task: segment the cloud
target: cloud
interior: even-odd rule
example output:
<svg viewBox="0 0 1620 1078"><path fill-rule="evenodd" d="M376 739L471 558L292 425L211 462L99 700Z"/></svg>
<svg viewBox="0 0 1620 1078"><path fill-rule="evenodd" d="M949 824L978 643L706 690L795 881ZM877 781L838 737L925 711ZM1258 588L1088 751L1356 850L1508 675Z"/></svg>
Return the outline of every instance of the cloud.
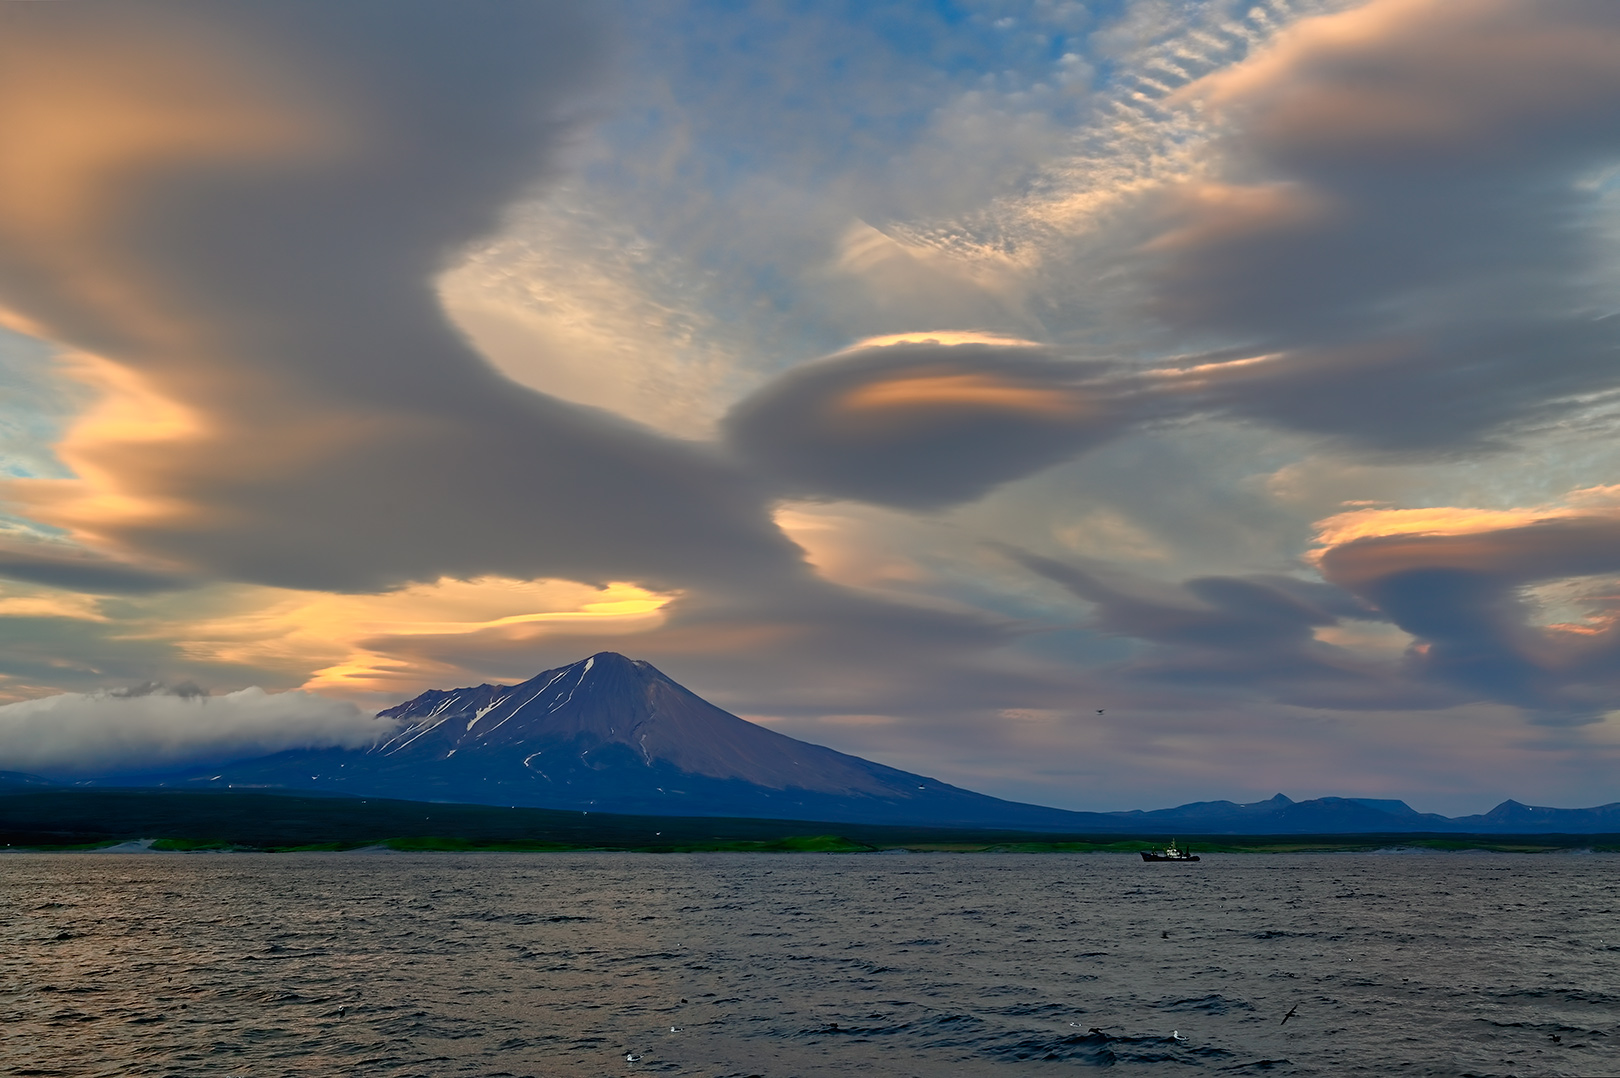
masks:
<svg viewBox="0 0 1620 1078"><path fill-rule="evenodd" d="M1206 170L1142 200L1153 237L1138 251L1156 317L1196 339L1223 338L1267 362L1207 370L1189 404L1326 435L1356 448L1405 451L1488 445L1499 435L1580 407L1583 394L1614 385L1615 322L1595 320L1611 288L1592 240L1604 196L1585 176L1620 157L1619 9L1610 3L1563 0L1527 5L1495 0L1374 0L1349 11L1298 21L1250 59L1199 79L1177 92L1176 101L1201 104L1222 133Z"/></svg>
<svg viewBox="0 0 1620 1078"><path fill-rule="evenodd" d="M1028 309L1028 281L1022 278L1021 267L1007 257L963 256L961 252L947 251L892 226L892 234L858 220L841 234L837 254L815 286L825 289L825 301L837 310L839 319L853 338L887 332L897 325L969 332L989 327L1013 334L1039 332L1040 322Z"/></svg>
<svg viewBox="0 0 1620 1078"><path fill-rule="evenodd" d="M253 588L232 597L231 609L212 617L191 616L164 629L191 660L281 671L308 690L366 699L388 707L428 686L467 676L462 669L441 663L411 664L395 657L401 645L418 636L452 637L480 633L486 639L529 638L549 632L575 636L652 632L664 622L663 608L673 598L619 582L599 588L567 581L484 578L468 581L444 579L371 596Z"/></svg>
<svg viewBox="0 0 1620 1078"><path fill-rule="evenodd" d="M651 580L667 586L709 576L793 573L798 552L776 532L754 487L712 450L528 390L496 374L444 317L431 282L463 245L497 226L503 207L546 175L590 84L602 36L577 5L342 4L127 6L85 20L77 9L44 5L15 13L0 49L0 238L0 294L13 322L80 353L79 368L105 395L57 447L75 478L12 480L6 492L27 514L118 560L165 565L178 575L292 587L371 591L441 576Z"/></svg>
<svg viewBox="0 0 1620 1078"><path fill-rule="evenodd" d="M1163 391L1176 396L1187 411L1225 412L1328 437L1355 451L1377 450L1396 455L1464 448L1497 450L1508 444L1508 433L1552 422L1577 409L1607 379L1606 368L1617 344L1609 323L1586 319L1525 319L1505 325L1482 315L1474 324L1424 329L1371 339L1286 350L1249 360L1202 364L1187 371L1161 371Z"/></svg>
<svg viewBox="0 0 1620 1078"><path fill-rule="evenodd" d="M1303 166L1384 170L1391 162L1430 163L1442 169L1519 159L1524 153L1588 155L1594 131L1613 133L1612 99L1620 90L1620 74L1613 62L1620 20L1605 0L1550 0L1529 7L1510 0L1375 0L1342 13L1301 21L1281 32L1270 46L1247 62L1210 75L1184 93L1205 98L1217 110L1243 112L1247 138L1273 157Z"/></svg>
<svg viewBox="0 0 1620 1078"><path fill-rule="evenodd" d="M1332 644L1332 631L1347 621L1381 621L1377 609L1332 585L1279 575L1211 576L1190 579L1177 585L1117 584L1079 565L1002 545L1001 551L1029 570L1056 583L1092 606L1091 622L1098 630L1153 645L1115 668L1117 676L1163 687L1181 686L1318 708L1389 710L1448 706L1459 702L1456 694L1409 682L1393 664Z"/></svg>
<svg viewBox="0 0 1620 1078"><path fill-rule="evenodd" d="M1584 504L1506 511L1483 511L1455 508L1351 512L1322 522L1316 562L1327 579L1372 604L1418 641L1408 656L1414 674L1526 709L1538 723L1571 724L1599 721L1610 710L1620 679L1620 600L1616 599L1616 574L1620 574L1620 511L1585 490ZM1542 617L1536 587L1557 581L1568 584L1557 597L1570 619L1557 621Z"/></svg>
<svg viewBox="0 0 1620 1078"><path fill-rule="evenodd" d="M1093 387L1101 384L1101 367L1059 360L1028 342L961 333L903 335L870 341L823 360L797 367L737 404L723 423L730 444L742 459L774 476L791 495L848 498L922 510L974 499L1003 482L1035 472L1109 438L1123 426L1124 414Z"/></svg>
<svg viewBox="0 0 1620 1078"><path fill-rule="evenodd" d="M1204 576L1172 584L1132 581L1117 572L997 544L1003 554L1090 604L1093 628L1147 645L1112 671L1148 687L1195 686L1306 707L1383 711L1424 710L1487 702L1521 708L1536 724L1565 726L1599 722L1609 713L1620 681L1620 512L1614 487L1576 490L1560 505L1499 511L1453 507L1352 510L1317 522L1317 546L1309 559L1324 579L1320 582L1282 575Z"/></svg>
<svg viewBox="0 0 1620 1078"><path fill-rule="evenodd" d="M535 201L509 211L498 236L478 245L438 283L440 295L454 321L502 374L551 396L605 409L680 437L708 437L733 390L738 357L754 351L738 339L742 328L711 310L716 281L677 253L654 244L626 217L589 204L590 184L563 181Z"/></svg>
<svg viewBox="0 0 1620 1078"><path fill-rule="evenodd" d="M185 587L189 581L182 577L118 562L79 550L43 551L22 546L0 547L0 577L37 584L98 594L141 594Z"/></svg>
<svg viewBox="0 0 1620 1078"><path fill-rule="evenodd" d="M131 691L91 694L67 693L0 706L0 761L6 769L66 778L113 775L201 766L297 748L360 747L371 744L392 731L392 724L363 714L354 705L303 692L268 693L253 687L213 698L190 685L168 690L145 684Z"/></svg>
<svg viewBox="0 0 1620 1078"><path fill-rule="evenodd" d="M1079 241L1093 258L1122 237L1142 238L1133 254L1113 257L1138 271L1149 310L1195 357L1137 368L1069 365L1038 354L975 355L965 345L911 358L869 346L791 370L736 406L725 424L732 446L796 496L849 498L929 510L965 501L1075 455L1135 425L1179 417L1230 416L1317 435L1355 451L1405 455L1503 448L1515 435L1589 406L1592 394L1613 386L1617 322L1595 316L1608 302L1589 229L1602 207L1601 191L1582 177L1620 154L1620 78L1607 60L1620 46L1620 18L1610 4L1570 2L1527 7L1488 0L1376 0L1348 12L1300 20L1246 60L1184 83L1168 103L1201 107L1215 134L1203 165L1134 190L1120 219Z"/></svg>

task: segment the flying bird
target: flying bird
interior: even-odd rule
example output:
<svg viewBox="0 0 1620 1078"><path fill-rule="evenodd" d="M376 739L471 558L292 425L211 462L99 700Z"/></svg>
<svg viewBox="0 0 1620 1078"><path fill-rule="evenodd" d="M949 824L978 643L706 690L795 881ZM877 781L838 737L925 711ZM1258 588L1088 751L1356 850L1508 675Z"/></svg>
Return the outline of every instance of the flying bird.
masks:
<svg viewBox="0 0 1620 1078"><path fill-rule="evenodd" d="M1295 1016L1298 1008L1297 1002L1284 1016L1280 1024L1284 1024L1285 1025L1288 1019Z"/></svg>

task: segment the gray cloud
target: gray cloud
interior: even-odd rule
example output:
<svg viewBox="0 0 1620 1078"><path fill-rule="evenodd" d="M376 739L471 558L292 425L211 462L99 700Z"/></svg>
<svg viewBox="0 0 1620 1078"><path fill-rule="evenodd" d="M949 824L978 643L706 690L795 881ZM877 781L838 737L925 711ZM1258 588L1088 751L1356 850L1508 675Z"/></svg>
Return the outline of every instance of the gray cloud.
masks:
<svg viewBox="0 0 1620 1078"><path fill-rule="evenodd" d="M134 698L155 695L167 695L185 699L204 697L210 695L204 689L192 682L186 681L171 686L158 682L149 682L108 691L105 695L115 698Z"/></svg>
<svg viewBox="0 0 1620 1078"><path fill-rule="evenodd" d="M239 684L256 672L235 668L199 670L199 664L186 662L171 643L140 633L130 633L125 626L73 617L49 616L13 616L0 618L0 672L8 692L18 696L40 695L65 688L87 691L103 690L110 686L171 677L227 677Z"/></svg>
<svg viewBox="0 0 1620 1078"><path fill-rule="evenodd" d="M1598 0L1558 0L1530 5L1492 0L1376 0L1338 15L1302 21L1255 58L1193 84L1182 97L1203 100L1227 130L1214 176L1166 189L1152 202L1158 233L1143 249L1158 317L1201 339L1217 332L1273 357L1252 367L1209 372L1203 402L1222 410L1330 435L1362 448L1412 450L1484 443L1493 434L1569 409L1578 394L1615 384L1616 327L1587 313L1606 306L1590 226L1601 206L1601 190L1577 180L1620 155L1620 9Z"/></svg>
<svg viewBox="0 0 1620 1078"><path fill-rule="evenodd" d="M0 768L66 778L134 773L216 763L302 747L359 747L373 743L393 730L392 724L363 714L354 705L303 692L268 693L253 687L217 697L142 686L145 691L92 694L68 693L0 706Z"/></svg>
<svg viewBox="0 0 1620 1078"><path fill-rule="evenodd" d="M174 437L132 440L88 425L63 448L70 464L142 511L113 514L57 483L13 482L12 493L31 513L108 545L159 559L195 575L297 587L368 590L445 574L641 579L669 586L711 576L793 572L798 552L770 526L759 494L715 452L529 391L498 376L444 319L430 282L461 245L498 224L501 208L545 174L591 75L601 37L575 4L355 3L135 5L97 11L42 5L9 19L0 104L17 132L31 123L92 124L85 116L53 113L53 79L77 80L77 107L113 117L98 154L49 153L14 140L0 165L81 201L67 218L18 199L0 207L0 295L52 339L108 358L188 417Z"/></svg>
<svg viewBox="0 0 1620 1078"><path fill-rule="evenodd" d="M94 594L135 595L173 590L187 586L191 581L177 575L134 566L76 551L57 553L17 547L0 548L0 577Z"/></svg>
<svg viewBox="0 0 1620 1078"><path fill-rule="evenodd" d="M765 519L767 493L716 452L526 390L496 375L444 320L428 284L457 248L496 225L501 208L544 175L599 48L591 25L567 5L443 7L363 4L212 5L82 21L47 6L18 21L13 50L126 72L120 102L197 131L117 150L108 162L48 161L38 167L70 187L133 171L119 204L71 231L12 206L0 290L55 338L108 356L204 420L201 433L156 443L88 439L77 460L114 477L121 496L166 508L112 519L14 485L40 516L201 575L289 586L367 590L440 575L631 577L665 588L740 574L762 579L797 573L797 553ZM1471 303L1480 287L1519 286L1573 260L1573 240L1541 218L1497 205L1604 140L1603 112L1571 92L1541 94L1533 116L1488 93L1455 101L1449 152L1368 120L1346 128L1342 146L1285 107L1301 85L1322 116L1395 90L1414 108L1442 90L1424 76L1404 22L1342 53L1305 37L1202 88L1233 121L1228 184L1167 194L1161 236L1149 247L1166 316L1189 328L1275 336L1282 359L1153 383L1026 349L970 344L869 347L791 371L738 405L725 424L731 449L783 492L928 509L965 501L1080 452L1153 415L1217 408L1392 448L1440 446L1519 419L1607 378L1608 326L1566 322L1418 326L1399 336L1350 332L1393 291L1440 281ZM1423 12L1419 29L1463 54L1499 29L1496 7L1470 3ZM1519 145L1563 114L1558 158L1527 173L1491 139ZM140 298L139 313L85 288L61 249L84 250L114 287ZM1566 62L1569 35L1549 34L1515 64L1519 82ZM200 41L256 60L228 76L198 59ZM175 109L174 81L187 91L212 90L217 115ZM1572 5L1545 17L1607 25L1606 9ZM21 62L7 92L26 103L39 69ZM1394 73L1372 86L1356 72L1369 56ZM178 57L194 62L153 82L148 67ZM67 568L0 566L42 582ZM1604 72L1575 64L1593 93L1605 93ZM244 147L214 128L225 130L266 130ZM108 571L108 586L141 587Z"/></svg>
<svg viewBox="0 0 1620 1078"><path fill-rule="evenodd" d="M790 494L855 499L922 510L970 500L999 485L1068 458L1119 433L1127 420L1099 365L1060 360L1024 344L958 340L946 333L941 340L917 339L863 346L792 370L737 404L724 421L727 440L740 457L779 480Z"/></svg>
<svg viewBox="0 0 1620 1078"><path fill-rule="evenodd" d="M1256 696L1307 707L1384 710L1443 707L1462 702L1459 694L1412 681L1392 665L1373 662L1315 638L1316 629L1339 625L1344 620L1384 620L1377 608L1334 586L1275 575L1201 577L1147 591L1111 584L1098 571L1006 546L998 548L1021 565L1094 605L1091 619L1098 630L1147 643L1152 646L1115 669L1117 675L1156 684Z"/></svg>
<svg viewBox="0 0 1620 1078"><path fill-rule="evenodd" d="M1575 724L1596 721L1613 708L1614 693L1620 686L1620 630L1614 618L1614 601L1603 584L1593 587L1585 602L1595 621L1575 628L1537 627L1523 589L1536 583L1620 573L1620 522L1611 515L1596 514L1538 521L1521 526L1452 534L1398 534L1358 538L1327 549L1319 560L1324 576L1376 606L1420 643L1407 657L1413 675L1462 688L1480 698L1518 705L1546 724Z"/></svg>
<svg viewBox="0 0 1620 1078"><path fill-rule="evenodd" d="M1483 312L1469 323L1285 351L1263 362L1216 367L1178 385L1184 407L1240 415L1305 432L1326 435L1354 449L1408 453L1464 448L1502 448L1511 432L1566 416L1579 398L1611 380L1608 371L1619 343L1612 322L1589 319L1495 318Z"/></svg>

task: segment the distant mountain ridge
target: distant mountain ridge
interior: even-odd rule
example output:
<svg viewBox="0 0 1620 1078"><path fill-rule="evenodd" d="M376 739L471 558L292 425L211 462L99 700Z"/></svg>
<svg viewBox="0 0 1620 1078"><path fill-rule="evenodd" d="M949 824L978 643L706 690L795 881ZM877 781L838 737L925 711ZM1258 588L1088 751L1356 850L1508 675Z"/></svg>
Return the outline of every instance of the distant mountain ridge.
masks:
<svg viewBox="0 0 1620 1078"><path fill-rule="evenodd" d="M724 712L644 662L606 651L519 683L430 691L379 714L402 723L391 739L367 749L295 750L151 782L163 786L266 787L405 799L669 816L724 816L1104 834L1177 834L1620 833L1620 803L1585 809L1538 808L1507 800L1485 814L1454 818L1418 812L1399 800L1327 797L1295 802L1281 794L1258 803L1200 802L1151 811L1078 812L1002 800L788 737ZM0 771L0 788L32 787L52 780Z"/></svg>
<svg viewBox="0 0 1620 1078"><path fill-rule="evenodd" d="M18 788L35 789L55 786L60 784L44 777L28 773L9 771L0 771L0 789Z"/></svg>
<svg viewBox="0 0 1620 1078"><path fill-rule="evenodd" d="M1160 810L1099 813L1137 833L1158 829L1175 829L1187 834L1377 834L1408 833L1513 834L1620 834L1620 802L1590 808L1563 809L1526 806L1514 800L1504 801L1487 813L1458 817L1416 811L1402 800L1326 797L1296 802L1279 793L1266 801L1243 804L1228 801L1200 802Z"/></svg>

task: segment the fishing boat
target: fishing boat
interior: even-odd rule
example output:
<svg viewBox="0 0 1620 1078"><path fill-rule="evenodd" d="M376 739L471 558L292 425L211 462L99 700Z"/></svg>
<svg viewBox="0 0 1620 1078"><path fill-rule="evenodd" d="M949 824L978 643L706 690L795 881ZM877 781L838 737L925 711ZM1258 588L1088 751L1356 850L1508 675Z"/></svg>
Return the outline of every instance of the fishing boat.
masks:
<svg viewBox="0 0 1620 1078"><path fill-rule="evenodd" d="M1144 861L1155 862L1196 862L1201 860L1199 856L1180 849L1173 839L1162 851L1141 851L1141 856Z"/></svg>

